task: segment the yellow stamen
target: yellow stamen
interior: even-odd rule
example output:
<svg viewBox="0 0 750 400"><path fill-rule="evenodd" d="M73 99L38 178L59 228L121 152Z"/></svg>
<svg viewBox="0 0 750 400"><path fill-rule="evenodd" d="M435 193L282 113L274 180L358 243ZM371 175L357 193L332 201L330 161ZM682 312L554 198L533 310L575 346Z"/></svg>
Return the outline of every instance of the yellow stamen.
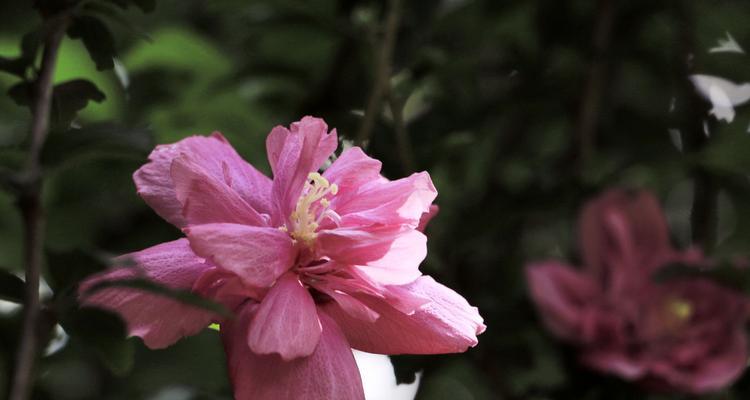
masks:
<svg viewBox="0 0 750 400"><path fill-rule="evenodd" d="M330 205L330 200L324 197L329 195L334 195L338 192L338 188L336 184L332 184L318 172L308 174L308 180L305 184L302 195L299 199L295 208L290 217L292 225L292 229L291 235L295 240L300 241L311 247L317 235L316 231L325 213ZM316 210L316 203L319 203L320 210ZM315 218L318 213L319 217Z"/></svg>
<svg viewBox="0 0 750 400"><path fill-rule="evenodd" d="M692 305L688 302L681 299L677 298L669 301L667 305L668 312L679 320L684 321L688 319L692 316L693 310Z"/></svg>

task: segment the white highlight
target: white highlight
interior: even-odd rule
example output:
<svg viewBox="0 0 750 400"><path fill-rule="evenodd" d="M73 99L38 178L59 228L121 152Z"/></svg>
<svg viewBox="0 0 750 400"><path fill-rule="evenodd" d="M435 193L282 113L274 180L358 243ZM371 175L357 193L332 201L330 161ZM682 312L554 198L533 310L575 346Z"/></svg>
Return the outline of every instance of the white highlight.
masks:
<svg viewBox="0 0 750 400"><path fill-rule="evenodd" d="M416 396L421 378L421 372L417 372L415 381L410 384L397 384L393 367L387 355L374 354L353 350L354 356L358 366L361 376L366 400L413 400Z"/></svg>

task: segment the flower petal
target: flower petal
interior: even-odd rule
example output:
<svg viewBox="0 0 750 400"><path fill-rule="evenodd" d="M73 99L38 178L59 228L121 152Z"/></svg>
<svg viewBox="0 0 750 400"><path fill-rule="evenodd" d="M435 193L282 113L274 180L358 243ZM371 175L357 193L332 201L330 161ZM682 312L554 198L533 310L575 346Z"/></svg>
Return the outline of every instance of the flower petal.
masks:
<svg viewBox="0 0 750 400"><path fill-rule="evenodd" d="M413 281L420 276L419 266L427 255L426 236L417 230L412 230L398 236L391 244L387 251L383 256L376 260L367 262L356 267L378 283L388 285L405 284Z"/></svg>
<svg viewBox="0 0 750 400"><path fill-rule="evenodd" d="M422 276L411 284L404 285L405 293L414 293L417 297L428 297L431 301L409 315L404 314L385 301L372 296L356 295L358 299L381 315L373 324L351 317L334 302L327 303L322 307L339 325L353 348L367 352L383 354L434 354L462 352L478 343L476 336L484 331L486 327L476 308L469 305L464 298L452 290L436 282L428 276Z"/></svg>
<svg viewBox="0 0 750 400"><path fill-rule="evenodd" d="M308 116L299 121L292 124L290 130L280 126L273 129L267 139L266 144L269 160L274 176L272 188L275 208L274 223L280 225L286 221L294 208L309 174L317 171L337 147L337 136L335 130L328 133L327 126L323 120Z"/></svg>
<svg viewBox="0 0 750 400"><path fill-rule="evenodd" d="M428 224L439 212L439 205L432 204L427 212L423 213L421 217L418 225L417 230L424 232Z"/></svg>
<svg viewBox="0 0 750 400"><path fill-rule="evenodd" d="M88 278L81 284L79 291L83 305L100 307L120 314L126 323L130 334L141 337L149 348L162 348L170 345L184 336L195 334L212 322L216 316L209 312L165 297L134 289L110 287L98 290L89 295L86 294L92 287L100 282L144 277L152 279L158 283L174 289L190 289L196 280L211 267L202 259L195 255L184 238L176 241L164 243L141 251L120 257L119 261L123 264L131 262L135 265L103 272Z"/></svg>
<svg viewBox="0 0 750 400"><path fill-rule="evenodd" d="M614 280L615 288L628 283L617 281L628 277L647 276L656 268L661 266L677 253L672 247L669 238L667 223L656 198L650 193L643 191L611 190L589 202L582 212L579 223L581 248L584 264L598 279Z"/></svg>
<svg viewBox="0 0 750 400"><path fill-rule="evenodd" d="M331 198L331 207L335 209L337 203L341 202L345 203L351 200L350 196L356 196L361 186L367 183L375 181L380 179L381 162L368 156L358 147L351 147L343 152L322 175L331 182L336 184L339 189L339 194Z"/></svg>
<svg viewBox="0 0 750 400"><path fill-rule="evenodd" d="M587 276L566 265L553 261L531 265L526 268L527 281L531 297L538 309L544 322L552 332L562 338L573 340L580 340L585 336L587 307L596 303L599 290L594 281Z"/></svg>
<svg viewBox="0 0 750 400"><path fill-rule="evenodd" d="M358 265L358 269L369 277L382 284L403 284L411 282L421 275L418 267L427 255L426 238L422 233L404 226L394 225L390 226L378 225L371 226L352 228L338 228L320 231L317 236L318 252L341 264Z"/></svg>
<svg viewBox="0 0 750 400"><path fill-rule="evenodd" d="M234 399L239 400L365 400L360 376L352 352L340 330L330 318L320 311L319 316L322 332L318 345L310 356L287 361L276 355L259 355L250 351L246 339L249 325L257 306L251 305L243 308L236 319L222 325L222 338L228 360L228 368L234 389Z"/></svg>
<svg viewBox="0 0 750 400"><path fill-rule="evenodd" d="M368 183L361 186L355 195L353 194L347 197L347 201L338 201L333 208L341 217L343 226L357 226L373 224L384 224L388 225L401 224L406 224L416 229L423 213L429 212L431 203L437 197L437 192L427 172L420 172L408 177L392 181L382 178Z"/></svg>
<svg viewBox="0 0 750 400"><path fill-rule="evenodd" d="M341 308L344 311L353 317L369 322L373 322L378 319L379 314L370 308L353 296L341 290L332 288L334 285L323 283L315 286L316 289L331 297Z"/></svg>
<svg viewBox="0 0 750 400"><path fill-rule="evenodd" d="M726 342L721 343L721 349L712 353L709 358L703 359L696 365L691 365L682 369L671 363L662 363L652 366L652 372L659 377L669 383L670 386L695 394L700 394L719 390L728 386L742 375L747 365L748 359L748 352L747 337L742 328L736 329L733 334L726 338Z"/></svg>
<svg viewBox="0 0 750 400"><path fill-rule="evenodd" d="M262 301L251 323L248 338L248 344L251 350L258 354L268 354L277 353L285 360L308 356L314 351L320 338L321 330L321 325L317 315L315 302L294 273L287 273L280 278Z"/></svg>
<svg viewBox="0 0 750 400"><path fill-rule="evenodd" d="M258 212L270 214L271 210L270 194L271 190L271 180L244 161L220 133L216 132L209 137L201 136L189 137L173 144L157 146L149 156L149 162L136 171L133 176L139 195L162 217L178 227L184 227L186 222L182 214L182 205L176 198L170 170L172 161L181 154L185 154L198 161L205 174L215 180L223 182L232 188L252 207Z"/></svg>
<svg viewBox="0 0 750 400"><path fill-rule="evenodd" d="M223 181L217 180L206 174L198 163L183 155L174 159L171 168L171 175L175 190L175 196L183 206L183 216L190 225L225 222L259 226L267 225L267 221L262 216L240 197L239 193L235 191Z"/></svg>
<svg viewBox="0 0 750 400"><path fill-rule="evenodd" d="M210 260L216 265L234 273L247 284L253 287L261 288L271 286L275 280L291 267L295 257L294 247L290 237L279 229L224 223L217 223L192 226L184 229L192 248L197 254Z"/></svg>

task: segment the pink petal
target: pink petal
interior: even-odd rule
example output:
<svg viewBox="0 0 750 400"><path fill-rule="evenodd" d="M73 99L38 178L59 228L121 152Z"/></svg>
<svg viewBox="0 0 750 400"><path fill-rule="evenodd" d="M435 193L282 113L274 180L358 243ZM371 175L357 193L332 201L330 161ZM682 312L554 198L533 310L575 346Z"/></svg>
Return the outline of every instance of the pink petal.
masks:
<svg viewBox="0 0 750 400"><path fill-rule="evenodd" d="M525 269L531 298L535 302L543 320L551 331L562 338L573 340L582 340L584 335L587 308L596 303L599 290L595 282L587 276L566 265L553 261L531 265Z"/></svg>
<svg viewBox="0 0 750 400"><path fill-rule="evenodd" d="M224 222L260 226L268 225L266 221L262 216L240 197L239 193L223 182L212 178L202 171L201 166L184 156L179 156L173 160L171 173L177 199L183 206L183 214L187 222L192 225Z"/></svg>
<svg viewBox="0 0 750 400"><path fill-rule="evenodd" d="M353 296L341 290L333 288L336 285L324 284L315 285L315 288L329 296L340 306L342 310L351 316L358 319L369 322L373 322L378 319L379 314L370 308Z"/></svg>
<svg viewBox="0 0 750 400"><path fill-rule="evenodd" d="M248 286L235 274L225 269L218 267L211 267L202 274L195 282L192 287L193 292L220 304L224 305L227 309L231 310L235 309L249 298L256 300L262 299L267 291L265 288L257 288Z"/></svg>
<svg viewBox="0 0 750 400"><path fill-rule="evenodd" d="M291 267L296 255L293 244L290 237L279 229L224 223L191 226L184 229L194 251L219 266L234 273L247 284L253 287L262 288L271 286L275 280Z"/></svg>
<svg viewBox="0 0 750 400"><path fill-rule="evenodd" d="M311 117L306 117L291 125L291 130L281 127L274 128L267 138L266 144L269 160L274 176L272 189L275 205L274 223L281 224L288 218L296 203L308 178L309 173L317 171L337 147L337 136L335 130L328 134L327 126L323 120Z"/></svg>
<svg viewBox="0 0 750 400"><path fill-rule="evenodd" d="M277 353L286 361L311 355L319 341L321 332L321 325L318 319L315 302L294 273L287 273L280 278L262 301L251 323L248 338L248 344L251 350L258 354L268 354Z"/></svg>
<svg viewBox="0 0 750 400"><path fill-rule="evenodd" d="M107 288L99 290L90 295L85 294L90 288L100 282L136 278L149 278L158 283L174 289L191 289L193 284L210 266L193 253L185 239L164 243L141 251L120 257L119 263L127 265L134 262L134 265L100 273L86 279L79 288L82 304L88 306L95 306L119 313L127 324L130 335L141 337L149 348L163 348L172 344L184 336L195 334L210 324L216 317L210 312L161 296L138 290L122 288Z"/></svg>
<svg viewBox="0 0 750 400"><path fill-rule="evenodd" d="M235 400L365 400L360 376L352 352L338 327L328 316L321 312L319 316L322 332L318 346L310 356L287 361L282 360L278 355L259 355L250 351L246 341L249 323L257 306L245 306L235 320L222 325L222 336L228 360L228 368L234 389Z"/></svg>
<svg viewBox="0 0 750 400"><path fill-rule="evenodd" d="M357 226L373 224L407 224L414 228L418 226L422 214L429 211L430 205L437 195L437 191L434 187L428 173L422 172L394 181L389 181L383 178L366 184L359 188L356 195L347 196L348 202L340 201L336 203L334 209L342 218L342 226Z"/></svg>
<svg viewBox="0 0 750 400"><path fill-rule="evenodd" d="M436 204L432 204L427 212L423 213L421 217L418 225L417 230L424 232L428 224L439 212L439 208Z"/></svg>
<svg viewBox="0 0 750 400"><path fill-rule="evenodd" d="M335 183L339 188L339 193L331 198L331 207L335 209L337 203L350 201L352 196L356 196L360 187L369 182L375 181L380 179L381 162L375 159L369 157L358 147L351 147L343 152L331 165L323 174L331 183Z"/></svg>
<svg viewBox="0 0 750 400"><path fill-rule="evenodd" d="M471 307L464 298L452 290L436 282L428 276L422 276L411 284L404 285L405 293L414 293L417 297L428 297L431 301L409 315L404 314L381 299L365 295L354 295L361 301L381 316L372 324L352 317L341 309L335 302L326 303L323 307L342 329L353 348L367 352L383 354L433 354L462 352L478 343L476 336L485 330L485 326L475 307Z"/></svg>
<svg viewBox="0 0 750 400"><path fill-rule="evenodd" d="M426 255L426 237L418 231L397 225L391 226L373 225L364 227L350 228L339 228L320 231L317 238L319 253L341 264L350 264L359 265L360 271L381 284L401 284L408 283L420 276L419 265L424 259Z"/></svg>
<svg viewBox="0 0 750 400"><path fill-rule="evenodd" d="M722 346L721 350L714 352L691 368L681 369L671 364L662 364L653 371L657 376L665 380L672 386L684 391L696 394L700 394L720 390L730 385L741 376L747 366L748 356L748 348L746 335L741 328L736 330L734 334L726 338L726 343L716 344Z"/></svg>
<svg viewBox="0 0 750 400"><path fill-rule="evenodd" d="M620 349L593 349L592 351L584 352L582 356L582 362L592 368L602 372L616 375L626 380L633 381L642 379L647 373L647 367L644 361L630 356L624 351Z"/></svg>
<svg viewBox="0 0 750 400"><path fill-rule="evenodd" d="M170 170L172 161L183 153L198 162L205 174L217 181L223 182L234 190L252 207L258 212L270 214L271 210L270 194L271 190L271 180L241 159L223 136L217 132L210 137L198 136L189 137L173 144L157 146L149 156L149 162L134 173L133 177L140 196L161 216L178 227L184 227L186 222L182 214L182 205L176 198Z"/></svg>
<svg viewBox="0 0 750 400"><path fill-rule="evenodd" d="M399 236L394 240L386 253L380 258L376 260L367 262L356 267L378 283L386 285L393 285L409 283L420 277L419 265L425 258L427 253L426 236L417 230L412 230Z"/></svg>
<svg viewBox="0 0 750 400"><path fill-rule="evenodd" d="M584 209L580 218L580 240L584 265L600 279L612 273L623 275L612 277L618 279L638 275L648 275L670 255L675 253L669 239L667 223L656 198L648 192L643 191L633 192L622 190L611 190L589 202Z"/></svg>

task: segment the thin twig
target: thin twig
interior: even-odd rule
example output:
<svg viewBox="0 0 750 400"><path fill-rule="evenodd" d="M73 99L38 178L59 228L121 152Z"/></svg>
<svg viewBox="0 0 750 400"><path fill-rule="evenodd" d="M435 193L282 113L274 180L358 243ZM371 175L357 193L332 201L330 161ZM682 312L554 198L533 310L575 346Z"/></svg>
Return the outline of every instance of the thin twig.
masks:
<svg viewBox="0 0 750 400"><path fill-rule="evenodd" d="M357 136L357 141L359 145L364 146L368 142L376 121L377 116L380 112L383 98L387 90L391 73L392 58L394 50L399 23L401 16L401 0L390 0L388 14L385 21L384 34L377 58L377 60L372 91L368 100L364 115L364 119Z"/></svg>
<svg viewBox="0 0 750 400"><path fill-rule="evenodd" d="M610 45L615 15L615 6L612 0L601 0L599 5L596 23L593 34L593 42L594 52L583 94L576 128L578 149L579 166L582 171L593 156L594 152L596 130L599 122L599 116L608 73L605 57Z"/></svg>
<svg viewBox="0 0 750 400"><path fill-rule="evenodd" d="M41 179L40 154L48 132L53 84L53 77L59 48L69 22L67 12L50 18L47 22L49 29L46 33L45 44L39 75L35 83L35 94L33 101L30 148L24 175L24 186L19 196L18 201L24 224L24 245L25 279L26 284L23 327L16 362L15 374L12 384L10 400L24 400L29 397L35 361L37 356L38 326L40 308L39 291L41 260L43 247L44 219L41 203Z"/></svg>
<svg viewBox="0 0 750 400"><path fill-rule="evenodd" d="M404 102L397 99L392 90L388 90L386 95L393 120L398 153L404 172L407 174L414 172L415 166L411 141L409 137L403 115Z"/></svg>
<svg viewBox="0 0 750 400"><path fill-rule="evenodd" d="M704 132L704 123L708 110L707 104L696 92L688 78L693 72L690 59L695 47L694 28L695 30L694 18L690 8L691 2L685 0L676 2L676 12L680 27L680 47L678 63L681 68L679 75L682 94L686 99L686 108L685 147L687 152L695 155L703 151L709 144L711 131ZM693 202L690 216L691 236L693 243L701 246L704 250L709 251L715 243L718 223L718 200L719 188L709 171L700 166L694 166L690 172L694 183Z"/></svg>

